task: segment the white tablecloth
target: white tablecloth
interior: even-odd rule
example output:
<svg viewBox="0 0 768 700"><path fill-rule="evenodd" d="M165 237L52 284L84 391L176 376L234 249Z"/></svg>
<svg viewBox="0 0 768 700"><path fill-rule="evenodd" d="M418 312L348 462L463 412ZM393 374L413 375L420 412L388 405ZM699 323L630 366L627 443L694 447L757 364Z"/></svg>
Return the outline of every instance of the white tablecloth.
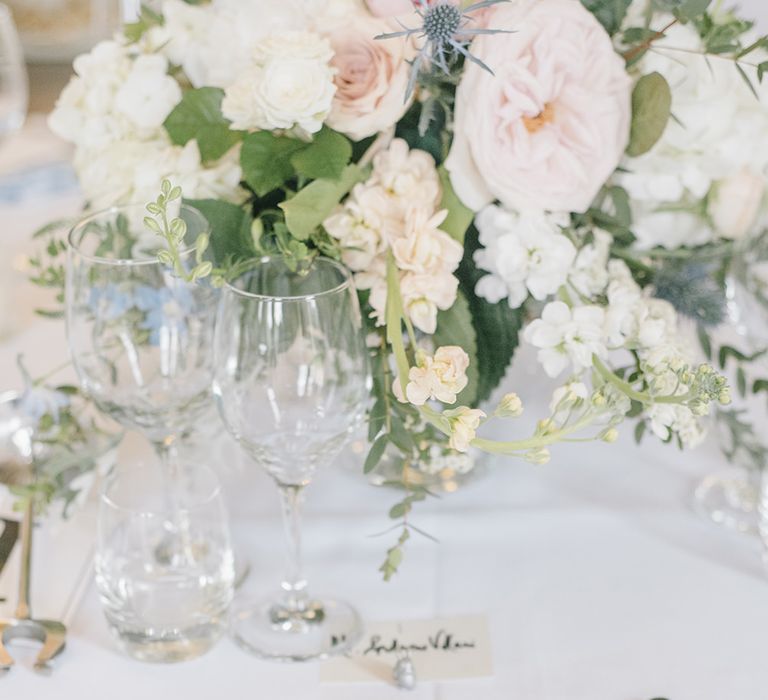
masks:
<svg viewBox="0 0 768 700"><path fill-rule="evenodd" d="M713 443L688 454L650 442L636 449L627 429L617 445L585 444L556 447L551 465L535 467L514 461L491 460L487 475L438 503L419 505L413 521L440 539L440 545L415 537L409 544L401 573L389 584L381 583L377 568L393 537L369 538L387 525L386 510L396 499L395 493L369 487L349 458L321 474L308 493L305 535L306 566L313 588L353 600L367 619L401 619L471 613L489 615L495 676L480 680L420 684L408 697L420 699L545 700L755 700L768 696L766 637L768 633L768 584L757 539L725 531L698 518L689 506L695 480L724 465ZM95 590L91 587L70 627L69 645L49 678L31 672L32 652L13 648L21 666L0 679L0 698L11 700L126 700L164 698L195 700L297 699L372 700L401 697L401 692L383 685L320 685L317 664L290 666L266 663L247 656L226 639L205 657L175 666L150 666L120 656L104 624ZM281 574L282 535L274 487L261 472L223 467L221 473L227 484L238 550L247 554L254 570L246 588L270 592ZM66 352L62 327L33 322L27 310L18 309L22 333L0 345L0 388L19 387L12 359L22 349L35 372L49 369ZM6 224L13 223L13 244L5 230L4 259L36 223L73 210L72 194L51 197L49 209L0 207ZM531 373L532 361L524 352L505 382L526 398L531 417L541 413L546 400ZM768 13L764 0L744 0L744 9L763 20ZM13 286L17 299L31 299L29 288ZM123 450L123 459L134 458L136 447Z"/></svg>

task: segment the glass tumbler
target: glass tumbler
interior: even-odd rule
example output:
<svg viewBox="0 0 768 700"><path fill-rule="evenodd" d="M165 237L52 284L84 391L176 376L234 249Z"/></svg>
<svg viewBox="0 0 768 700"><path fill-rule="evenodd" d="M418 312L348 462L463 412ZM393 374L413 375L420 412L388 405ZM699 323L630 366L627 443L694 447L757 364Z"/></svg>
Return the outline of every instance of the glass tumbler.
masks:
<svg viewBox="0 0 768 700"><path fill-rule="evenodd" d="M172 504L164 487L162 472L146 464L119 465L106 480L99 509L96 580L108 625L123 649L131 656L142 661L173 662L194 658L210 650L225 629L227 611L233 595L235 577L227 515L218 478L209 467L183 462L178 465Z"/></svg>

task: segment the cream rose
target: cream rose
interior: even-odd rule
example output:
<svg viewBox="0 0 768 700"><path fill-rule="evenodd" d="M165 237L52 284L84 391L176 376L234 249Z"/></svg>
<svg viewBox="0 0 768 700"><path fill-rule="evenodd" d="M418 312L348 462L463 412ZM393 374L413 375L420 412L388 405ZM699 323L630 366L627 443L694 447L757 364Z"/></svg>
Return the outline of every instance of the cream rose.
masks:
<svg viewBox="0 0 768 700"><path fill-rule="evenodd" d="M710 215L716 231L725 238L732 239L739 239L745 236L755 223L766 192L766 178L757 174L744 167L742 170L716 184L708 205Z"/></svg>
<svg viewBox="0 0 768 700"><path fill-rule="evenodd" d="M411 103L404 102L410 69L407 59L412 58L413 51L407 39L375 40L375 36L392 30L387 22L359 14L332 32L329 37L334 53L331 63L337 70L335 81L337 90L327 124L357 141L393 126L405 113Z"/></svg>
<svg viewBox="0 0 768 700"><path fill-rule="evenodd" d="M471 52L495 71L494 75L469 62L457 91L454 142L446 163L455 191L466 205L477 211L497 198L509 209L584 212L619 162L628 142L631 111L631 85L623 61L614 50L610 38L591 13L575 0L515 0L489 8L487 26L517 31L513 36L481 35L472 43Z"/></svg>

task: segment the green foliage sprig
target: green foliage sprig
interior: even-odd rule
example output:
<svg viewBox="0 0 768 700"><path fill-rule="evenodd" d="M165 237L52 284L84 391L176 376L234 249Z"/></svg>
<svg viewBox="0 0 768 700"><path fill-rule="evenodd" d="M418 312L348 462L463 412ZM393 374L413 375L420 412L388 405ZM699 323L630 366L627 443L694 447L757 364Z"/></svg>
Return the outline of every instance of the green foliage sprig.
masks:
<svg viewBox="0 0 768 700"><path fill-rule="evenodd" d="M144 218L144 223L148 229L165 239L167 247L158 251L157 256L159 261L171 268L178 277L188 282L194 282L210 275L213 269L213 262L202 259L209 245L210 236L205 231L199 234L194 244L195 266L188 270L185 266L184 256L189 250L184 247L187 230L187 223L181 217L169 218L168 205L181 199L182 191L180 187L172 185L166 178L161 184L161 192L155 201L147 204L146 209L151 215Z"/></svg>

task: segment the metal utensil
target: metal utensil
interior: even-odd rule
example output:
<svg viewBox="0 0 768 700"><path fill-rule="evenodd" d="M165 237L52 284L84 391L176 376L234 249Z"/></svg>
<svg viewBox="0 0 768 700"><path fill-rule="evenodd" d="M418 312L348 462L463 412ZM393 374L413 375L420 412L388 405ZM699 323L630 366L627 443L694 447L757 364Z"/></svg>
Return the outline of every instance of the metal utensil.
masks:
<svg viewBox="0 0 768 700"><path fill-rule="evenodd" d="M21 568L19 582L18 602L14 618L0 619L0 670L8 670L15 664L5 645L17 639L29 639L43 643L35 661L34 668L39 671L49 670L49 662L63 650L66 642L66 627L59 621L32 618L30 606L30 585L32 534L34 523L34 513L33 504L30 499L26 506L21 527Z"/></svg>

